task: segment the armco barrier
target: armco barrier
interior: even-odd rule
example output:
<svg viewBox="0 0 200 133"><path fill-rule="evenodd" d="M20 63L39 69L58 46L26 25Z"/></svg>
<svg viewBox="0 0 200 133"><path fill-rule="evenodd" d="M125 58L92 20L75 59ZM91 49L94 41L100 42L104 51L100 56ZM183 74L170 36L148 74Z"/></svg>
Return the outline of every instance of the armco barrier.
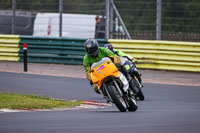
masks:
<svg viewBox="0 0 200 133"><path fill-rule="evenodd" d="M116 49L120 49L126 53L131 55L137 59L139 60L138 68L163 69L164 70L172 70L187 71L200 72L200 43L187 42L167 41L158 41L138 40L119 40L111 39L109 40L108 40Z"/></svg>
<svg viewBox="0 0 200 133"><path fill-rule="evenodd" d="M0 60L9 61L19 61L19 43L20 39L18 35L0 35Z"/></svg>
<svg viewBox="0 0 200 133"><path fill-rule="evenodd" d="M131 55L139 60L138 68L144 68L170 70L176 70L187 71L200 72L200 43L187 42L167 41L159 41L137 40L119 40L111 39L107 41L105 40L98 40L101 47L108 42L114 45L115 48L120 49L125 52ZM86 39L61 38L57 37L35 37L29 36L7 35L0 35L0 60L11 61L23 61L23 52L22 47L23 43L28 43L28 62L50 63L69 64L82 64L83 57L85 54L84 43Z"/></svg>
<svg viewBox="0 0 200 133"><path fill-rule="evenodd" d="M27 43L28 45L28 62L29 62L51 63L68 64L82 64L83 62L83 58L85 54L84 41L85 43L86 39L76 39L70 38L50 37L40 37L24 36L20 36L21 39L20 44L20 61L23 61L23 51L22 49L23 43ZM98 40L100 46L108 42L105 40Z"/></svg>

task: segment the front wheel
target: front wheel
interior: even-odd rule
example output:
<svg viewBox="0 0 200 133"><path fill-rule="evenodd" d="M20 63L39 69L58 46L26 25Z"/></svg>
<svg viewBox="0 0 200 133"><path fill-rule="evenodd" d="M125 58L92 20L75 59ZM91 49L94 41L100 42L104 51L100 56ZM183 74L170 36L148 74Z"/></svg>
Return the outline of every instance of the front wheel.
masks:
<svg viewBox="0 0 200 133"><path fill-rule="evenodd" d="M141 88L141 85L138 80L134 79L132 79L130 85L130 87L134 93L135 93L138 98L139 96L139 98L142 102L145 98Z"/></svg>
<svg viewBox="0 0 200 133"><path fill-rule="evenodd" d="M129 104L128 110L131 111L136 111L138 107L136 101L133 97L131 97L128 102Z"/></svg>
<svg viewBox="0 0 200 133"><path fill-rule="evenodd" d="M112 99L113 102L121 112L126 112L127 109L126 106L124 99L122 98L116 90L116 89L113 85L109 85L107 88L107 90L109 94Z"/></svg>

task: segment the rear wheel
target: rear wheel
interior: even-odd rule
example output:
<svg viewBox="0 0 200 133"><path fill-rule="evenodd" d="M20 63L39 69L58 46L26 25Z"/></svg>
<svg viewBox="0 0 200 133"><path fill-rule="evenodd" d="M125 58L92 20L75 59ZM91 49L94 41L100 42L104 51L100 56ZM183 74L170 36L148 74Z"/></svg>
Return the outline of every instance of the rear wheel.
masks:
<svg viewBox="0 0 200 133"><path fill-rule="evenodd" d="M113 102L121 112L126 112L127 109L126 106L124 99L122 98L116 90L116 89L113 85L109 85L107 88L109 94L113 101Z"/></svg>

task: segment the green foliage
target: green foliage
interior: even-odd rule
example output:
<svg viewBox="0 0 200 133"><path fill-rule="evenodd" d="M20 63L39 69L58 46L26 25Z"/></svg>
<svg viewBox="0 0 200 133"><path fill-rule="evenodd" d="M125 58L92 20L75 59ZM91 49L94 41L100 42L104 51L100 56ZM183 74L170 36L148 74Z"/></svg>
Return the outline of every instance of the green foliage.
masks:
<svg viewBox="0 0 200 133"><path fill-rule="evenodd" d="M12 7L12 0L1 0L0 3L0 9L11 9Z"/></svg>
<svg viewBox="0 0 200 133"><path fill-rule="evenodd" d="M156 23L155 24L156 18L156 5L155 0L123 0L125 1L119 0L115 0L115 2L116 6L126 25L129 30L129 31L136 32L150 32L155 31L155 27Z"/></svg>
<svg viewBox="0 0 200 133"><path fill-rule="evenodd" d="M175 0L177 1L171 0L162 0L162 31L165 32L184 32L199 33L200 31L200 4L199 0ZM156 15L157 1L155 0L115 0L116 5L129 31L136 32L155 32L156 28Z"/></svg>
<svg viewBox="0 0 200 133"><path fill-rule="evenodd" d="M163 7L162 18L162 22L163 26L162 27L163 31L168 32L172 32L170 31L177 32L191 32L196 33L200 32L200 13L199 8L200 10L200 4L199 0L184 0L186 1L179 0L173 1L175 0L163 0Z"/></svg>

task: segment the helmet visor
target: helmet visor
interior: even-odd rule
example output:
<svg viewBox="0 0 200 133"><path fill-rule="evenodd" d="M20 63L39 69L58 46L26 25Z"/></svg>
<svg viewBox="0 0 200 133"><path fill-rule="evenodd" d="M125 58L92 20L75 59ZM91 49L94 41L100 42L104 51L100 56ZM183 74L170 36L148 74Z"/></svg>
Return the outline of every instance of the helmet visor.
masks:
<svg viewBox="0 0 200 133"><path fill-rule="evenodd" d="M92 50L88 51L88 54L92 57L96 57L98 54L98 49L94 50Z"/></svg>
<svg viewBox="0 0 200 133"><path fill-rule="evenodd" d="M87 45L90 46L86 49L88 54L92 57L93 57L97 56L98 52L98 46L96 45L91 46L93 45L91 45Z"/></svg>

